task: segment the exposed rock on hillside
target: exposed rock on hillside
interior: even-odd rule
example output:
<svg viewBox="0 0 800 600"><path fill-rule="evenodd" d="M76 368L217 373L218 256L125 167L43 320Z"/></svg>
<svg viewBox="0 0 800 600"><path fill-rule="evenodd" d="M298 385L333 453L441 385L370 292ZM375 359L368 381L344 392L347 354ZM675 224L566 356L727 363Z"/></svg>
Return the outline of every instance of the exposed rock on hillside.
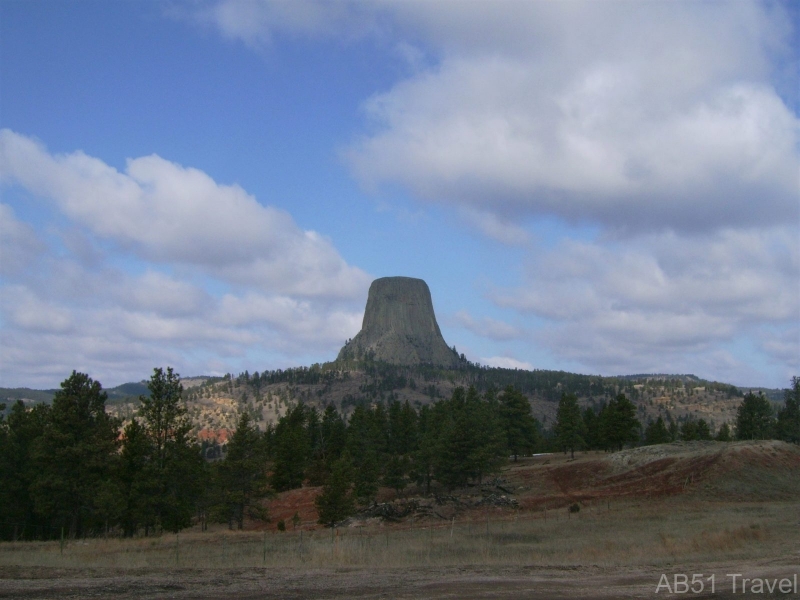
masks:
<svg viewBox="0 0 800 600"><path fill-rule="evenodd" d="M370 355L376 360L402 365L430 364L445 367L456 367L461 362L455 352L445 343L435 317L429 288L423 280L405 277L390 277L374 280L370 287L362 328L355 338L343 347L336 360L358 359Z"/></svg>

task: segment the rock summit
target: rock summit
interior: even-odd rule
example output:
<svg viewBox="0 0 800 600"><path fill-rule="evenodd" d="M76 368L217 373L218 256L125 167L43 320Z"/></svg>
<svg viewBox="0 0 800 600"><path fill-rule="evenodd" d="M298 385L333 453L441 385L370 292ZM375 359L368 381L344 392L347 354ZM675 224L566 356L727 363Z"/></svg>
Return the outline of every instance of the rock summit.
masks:
<svg viewBox="0 0 800 600"><path fill-rule="evenodd" d="M450 368L458 366L461 361L454 350L448 347L442 336L434 314L430 290L424 280L406 277L388 277L374 280L370 287L361 331L340 350L337 360L358 359L370 356L375 360L402 365L428 364Z"/></svg>

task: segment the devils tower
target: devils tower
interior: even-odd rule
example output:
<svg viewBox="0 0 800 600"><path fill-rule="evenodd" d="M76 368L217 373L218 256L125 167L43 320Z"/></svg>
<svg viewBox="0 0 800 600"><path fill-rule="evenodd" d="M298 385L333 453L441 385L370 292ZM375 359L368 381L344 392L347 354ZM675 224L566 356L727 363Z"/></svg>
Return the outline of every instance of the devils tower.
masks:
<svg viewBox="0 0 800 600"><path fill-rule="evenodd" d="M408 277L388 277L374 280L370 287L361 332L340 350L337 360L360 358L370 355L376 360L403 365L428 364L445 367L456 367L461 363L456 353L445 343L435 317L429 288L424 280Z"/></svg>

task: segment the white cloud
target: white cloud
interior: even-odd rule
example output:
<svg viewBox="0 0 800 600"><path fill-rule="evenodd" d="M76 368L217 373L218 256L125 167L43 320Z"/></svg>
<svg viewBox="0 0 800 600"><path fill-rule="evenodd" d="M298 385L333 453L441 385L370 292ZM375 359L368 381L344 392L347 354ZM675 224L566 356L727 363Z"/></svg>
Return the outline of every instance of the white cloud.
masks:
<svg viewBox="0 0 800 600"><path fill-rule="evenodd" d="M33 265L41 253L44 247L31 227L17 219L12 208L5 204L0 203L0 275L7 276L12 276L22 273Z"/></svg>
<svg viewBox="0 0 800 600"><path fill-rule="evenodd" d="M498 320L486 317L476 319L470 315L467 311L463 310L458 312L454 315L454 319L457 324L477 335L483 337L498 341L502 341L521 338L525 332L519 328Z"/></svg>
<svg viewBox="0 0 800 600"><path fill-rule="evenodd" d="M794 324L776 331L767 329L761 332L759 338L760 346L764 352L780 365L785 365L786 369L785 378L788 380L792 375L796 375L800 370L800 322Z"/></svg>
<svg viewBox="0 0 800 600"><path fill-rule="evenodd" d="M780 7L750 1L707 5L680 3L601 4L597 3L469 3L387 3L380 7L401 24L396 35L424 35L440 58L439 63L371 97L364 106L371 123L364 136L353 143L347 154L353 172L369 189L384 183L401 183L421 198L496 215L502 222L510 223L509 214L555 215L573 221L593 221L615 229L711 230L734 225L775 224L797 217L797 181L800 122L770 82L776 57L791 56L787 17ZM485 227L487 235L507 242L490 227Z"/></svg>
<svg viewBox="0 0 800 600"><path fill-rule="evenodd" d="M185 168L155 156L130 160L124 174L82 152L53 156L34 140L4 129L0 133L0 177L4 186L19 186L50 201L39 207L47 220L33 226L16 218L10 205L0 205L0 244L4 280L0 289L0 384L52 387L77 368L110 385L141 378L155 366L170 364L186 375L198 374L198 369L272 368L334 358L343 341L358 332L369 276L345 262L328 239L316 232L301 230L287 212L263 206L238 186L222 186L200 170Z"/></svg>
<svg viewBox="0 0 800 600"><path fill-rule="evenodd" d="M23 286L13 285L3 287L0 293L0 306L2 306L4 318L11 326L33 332L56 333L71 333L74 325L69 311L53 302L42 300Z"/></svg>
<svg viewBox="0 0 800 600"><path fill-rule="evenodd" d="M535 368L530 363L505 356L493 356L495 357L481 358L480 363L491 367L504 368L509 369L532 370Z"/></svg>
<svg viewBox="0 0 800 600"><path fill-rule="evenodd" d="M725 347L750 336L765 337L763 350L783 361L790 355L800 356L800 339L768 334L774 329L795 331L800 318L800 253L793 228L779 227L764 231L725 231L709 236L684 237L673 234L655 234L631 240L622 248L612 242L565 242L552 250L532 255L526 283L518 288L495 292L492 299L499 305L543 318L547 323L535 334L537 341L559 357L581 363L593 371L609 373L665 371L671 364L676 371L689 372L700 356L721 356ZM716 372L724 370L721 362Z"/></svg>
<svg viewBox="0 0 800 600"><path fill-rule="evenodd" d="M277 34L295 36L360 38L373 32L378 26L373 14L358 2L328 2L316 0L296 0L291 2L255 0L223 0L200 6L199 10L190 14L189 18L215 27L226 38L241 41L252 48L257 49L270 45ZM180 18L187 15L175 14Z"/></svg>
<svg viewBox="0 0 800 600"><path fill-rule="evenodd" d="M57 156L50 155L44 147L31 139L6 129L0 132L0 177L5 181L16 182L31 191L52 200L65 215L98 237L116 242L121 248L131 250L144 259L165 263L182 263L202 268L220 279L257 286L270 291L302 295L352 298L366 289L370 281L364 272L345 263L328 239L313 231L302 231L285 211L262 205L237 185L220 185L200 170L182 167L155 155L128 160L126 172L121 173L99 160L79 152Z"/></svg>
<svg viewBox="0 0 800 600"><path fill-rule="evenodd" d="M588 221L631 234L643 230L713 231L730 227L772 226L798 218L797 173L800 166L800 120L777 91L785 88L785 64L797 64L790 17L782 4L750 0L722 3L477 2L455 3L411 2L240 2L224 0L200 11L225 35L246 41L278 32L315 38L331 36L350 38L356 29L390 39L390 48L407 48L414 55L412 75L364 101L367 126L344 153L353 173L369 189L398 182L425 200L453 205L470 225L492 238L507 244L526 244L527 233L517 225L519 216L554 215L572 222Z"/></svg>
<svg viewBox="0 0 800 600"><path fill-rule="evenodd" d="M527 231L519 225L499 217L495 213L469 208L463 208L460 212L463 219L471 226L479 231L486 236L502 243L513 246L524 246L530 241L530 237Z"/></svg>

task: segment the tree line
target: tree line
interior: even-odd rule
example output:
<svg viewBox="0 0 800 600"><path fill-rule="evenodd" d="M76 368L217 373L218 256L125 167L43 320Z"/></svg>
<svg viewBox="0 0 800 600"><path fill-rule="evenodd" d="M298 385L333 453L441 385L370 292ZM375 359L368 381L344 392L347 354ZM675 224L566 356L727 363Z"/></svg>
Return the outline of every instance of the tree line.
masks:
<svg viewBox="0 0 800 600"><path fill-rule="evenodd" d="M14 403L8 415L0 418L0 536L4 539L43 539L109 534L130 536L180 530L194 523L223 522L241 529L246 518L267 519L262 500L274 493L299 487L306 483L324 486L319 506L322 522L337 522L357 504L372 503L380 486L388 486L400 493L413 481L429 491L434 484L451 489L478 481L497 470L510 452L516 455L532 451L537 446L541 427L533 417L526 397L513 388L481 395L474 389L458 388L449 399L419 409L397 402L357 406L347 421L332 404L321 411L301 403L292 407L275 423L260 431L247 412L243 412L227 443L224 460L205 461L199 445L192 435L179 377L171 368L155 370L147 385L150 396L141 396L138 414L126 426L106 412L107 395L100 383L76 371L61 384L50 405L39 404L29 409L21 402ZM330 499L338 487L345 490L342 506L331 508Z"/></svg>
<svg viewBox="0 0 800 600"><path fill-rule="evenodd" d="M284 415L261 431L245 410L228 440L223 460L204 461L200 445L192 436L179 376L170 369L155 368L148 384L149 396L141 396L138 415L125 425L105 412L107 397L100 383L76 371L60 385L51 405L39 404L29 409L17 401L6 417L0 417L0 539L45 539L110 534L129 536L178 531L195 523L221 522L241 529L247 519L268 520L263 501L272 494L309 484L323 487L316 500L321 523L332 525L353 513L357 506L373 503L380 487L392 488L399 496L412 484L418 494L479 484L509 460L537 451L618 450L627 445L652 444L684 439L711 439L711 427L701 419L666 423L660 418L642 427L633 403L621 393L602 406L581 408L574 393L561 393L556 421L548 431L532 416L530 404L519 388L509 385L499 392L491 387L482 393L474 386L456 388L450 397L418 408L398 401L358 404L347 419L331 403L322 410L300 403L290 407ZM778 414L763 395L747 394L738 410L735 437L726 425L715 435L718 440L777 438L800 444L800 379L795 377Z"/></svg>
<svg viewBox="0 0 800 600"><path fill-rule="evenodd" d="M800 445L800 377L792 377L790 388L784 390L784 406L776 410L772 403L761 393L746 393L738 408L734 430L728 423L723 423L715 434L709 422L702 418L686 418L679 423L671 418L665 419L660 416L643 426L635 415L635 406L622 393L607 404L601 404L599 411L590 406L581 410L575 394L563 394L559 403L557 417L549 438L549 448L574 454L575 450L620 450L626 443L650 445L680 441L709 440L723 441L744 440L777 439Z"/></svg>

